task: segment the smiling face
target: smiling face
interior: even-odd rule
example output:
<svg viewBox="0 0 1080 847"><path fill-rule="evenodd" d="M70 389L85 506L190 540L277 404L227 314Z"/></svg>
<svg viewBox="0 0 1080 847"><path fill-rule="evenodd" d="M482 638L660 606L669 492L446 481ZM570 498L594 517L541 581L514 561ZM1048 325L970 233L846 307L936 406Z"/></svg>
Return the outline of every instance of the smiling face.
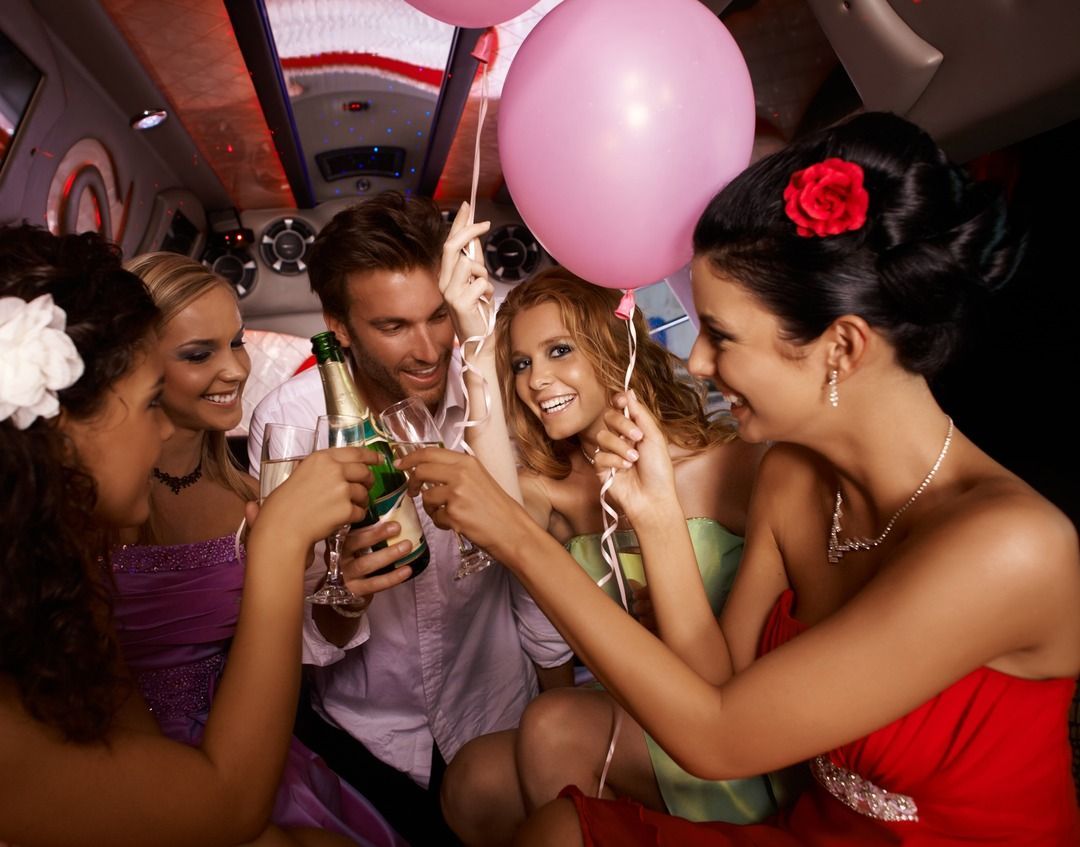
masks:
<svg viewBox="0 0 1080 847"><path fill-rule="evenodd" d="M148 343L146 351L138 356L131 370L113 384L100 411L85 421L62 418L60 426L74 444L80 465L95 479L97 494L94 513L103 523L116 528L139 526L148 520L150 513L150 493L151 471L158 459L162 443L172 435L174 428L161 406L164 368L161 355L155 345Z"/></svg>
<svg viewBox="0 0 1080 847"><path fill-rule="evenodd" d="M559 440L582 434L590 436L602 426L601 417L608 406L608 394L598 379L595 370L567 329L558 305L552 302L546 302L523 310L516 315L510 325L510 360L517 396L539 420L549 438Z"/></svg>
<svg viewBox="0 0 1080 847"><path fill-rule="evenodd" d="M779 321L744 288L732 280L713 271L706 258L694 258L692 278L693 294L701 328L688 360L689 370L696 376L713 381L731 405L732 413L739 423L739 436L752 443L770 440L798 441L798 435L820 410L821 387L808 363L814 354L814 343L798 347L783 340Z"/></svg>
<svg viewBox="0 0 1080 847"><path fill-rule="evenodd" d="M445 395L448 368L454 341L453 328L434 273L419 267L405 272L381 270L349 275L347 279L348 305L347 324L326 314L327 325L352 352L357 366L356 381L375 412L409 396L418 396L433 411Z"/></svg>
<svg viewBox="0 0 1080 847"><path fill-rule="evenodd" d="M165 365L164 409L176 426L195 431L228 431L238 424L242 416L241 399L244 384L250 371L250 359L244 347L242 322L235 297L225 284L214 286L190 302L162 327L159 333L159 346Z"/></svg>

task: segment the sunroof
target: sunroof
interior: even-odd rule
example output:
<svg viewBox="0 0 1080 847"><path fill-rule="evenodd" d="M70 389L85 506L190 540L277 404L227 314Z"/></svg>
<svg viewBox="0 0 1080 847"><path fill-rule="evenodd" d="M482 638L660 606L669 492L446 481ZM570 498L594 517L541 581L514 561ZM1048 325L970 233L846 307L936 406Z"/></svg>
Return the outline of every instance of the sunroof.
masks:
<svg viewBox="0 0 1080 847"><path fill-rule="evenodd" d="M265 0L267 17L316 202L371 193L392 187L407 192L418 190L430 148L433 123L455 39L455 27L427 15L404 0L370 0L349 3L338 0ZM518 47L538 21L561 0L538 0L528 11L496 26L487 90L493 102L499 99L507 69ZM479 77L473 82L459 131L468 137L454 139L437 196L468 196L471 181L476 116L481 89ZM480 196L492 196L502 182L495 148L497 111L495 107L484 133L487 141L480 180ZM393 150L393 164L387 164L387 150Z"/></svg>
<svg viewBox="0 0 1080 847"><path fill-rule="evenodd" d="M411 192L417 185L428 145L433 117L454 36L454 27L426 15L403 0L369 0L363 3L343 3L332 0L267 0L266 9L302 149L317 201L393 188Z"/></svg>
<svg viewBox="0 0 1080 847"><path fill-rule="evenodd" d="M7 36L0 32L0 167L1 169L20 126L26 116L32 97L42 77L41 73Z"/></svg>

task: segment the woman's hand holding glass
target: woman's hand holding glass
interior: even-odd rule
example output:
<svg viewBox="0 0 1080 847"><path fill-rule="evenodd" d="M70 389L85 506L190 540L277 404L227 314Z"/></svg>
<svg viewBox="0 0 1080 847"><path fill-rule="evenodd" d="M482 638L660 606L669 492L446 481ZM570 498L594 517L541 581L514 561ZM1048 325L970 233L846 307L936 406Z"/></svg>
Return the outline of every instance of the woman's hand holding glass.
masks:
<svg viewBox="0 0 1080 847"><path fill-rule="evenodd" d="M394 452L400 459L427 447L443 447L441 435L435 422L426 406L420 398L409 397L386 408L380 415L380 421L384 430L391 439ZM459 552L459 566L454 579L459 579L487 568L494 560L460 533L456 533Z"/></svg>
<svg viewBox="0 0 1080 847"><path fill-rule="evenodd" d="M265 536L275 545L295 542L305 555L316 543L342 525L361 520L366 513L372 474L368 465L374 455L361 447L339 450L320 451L297 459L287 479L281 482L263 498L249 536L249 548Z"/></svg>
<svg viewBox="0 0 1080 847"><path fill-rule="evenodd" d="M342 545L353 523L362 519L364 514L352 520L341 522L327 534L327 573L322 585L305 599L309 602L322 605L365 605L365 599L351 592L346 586L341 570L341 553ZM365 443L366 435L363 419L336 415L322 415L317 419L313 445L316 451L321 452L331 448L360 447ZM365 448L364 453L370 458L369 464L380 464L384 459L378 454Z"/></svg>
<svg viewBox="0 0 1080 847"><path fill-rule="evenodd" d="M436 525L444 529L451 529L468 538L475 544L489 550L495 559L499 559L499 550L509 550L517 542L515 528L537 528L522 506L506 493L476 458L463 453L434 447L411 453L394 463L410 475L410 484L414 490L420 490L425 509Z"/></svg>

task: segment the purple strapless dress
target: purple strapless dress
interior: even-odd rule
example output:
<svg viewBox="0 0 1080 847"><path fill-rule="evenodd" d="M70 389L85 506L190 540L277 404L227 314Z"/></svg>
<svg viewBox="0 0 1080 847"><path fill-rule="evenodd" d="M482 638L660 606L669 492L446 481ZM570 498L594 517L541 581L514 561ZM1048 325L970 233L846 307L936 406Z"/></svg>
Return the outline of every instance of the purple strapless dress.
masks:
<svg viewBox="0 0 1080 847"><path fill-rule="evenodd" d="M112 566L115 584L114 615L124 659L136 677L139 688L166 736L194 746L200 743L214 690L225 664L228 647L236 626L245 567L236 557L232 535L192 544L164 546L125 546L113 551ZM344 782L295 737L291 743L271 820L281 827L314 827L333 831L351 838L364 847L403 847L405 842L365 798Z"/></svg>

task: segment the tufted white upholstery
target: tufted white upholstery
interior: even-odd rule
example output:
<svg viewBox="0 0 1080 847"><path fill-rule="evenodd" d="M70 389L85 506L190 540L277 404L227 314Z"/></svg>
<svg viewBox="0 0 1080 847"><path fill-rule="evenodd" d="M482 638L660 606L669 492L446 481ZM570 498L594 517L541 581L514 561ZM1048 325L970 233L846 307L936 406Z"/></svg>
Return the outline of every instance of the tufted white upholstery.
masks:
<svg viewBox="0 0 1080 847"><path fill-rule="evenodd" d="M240 424L233 430L229 432L229 436L246 436L250 419L254 409L267 393L294 375L298 368L312 353L309 339L285 333L257 330L246 330L244 334L245 344L251 359L251 370L242 399L243 414Z"/></svg>

